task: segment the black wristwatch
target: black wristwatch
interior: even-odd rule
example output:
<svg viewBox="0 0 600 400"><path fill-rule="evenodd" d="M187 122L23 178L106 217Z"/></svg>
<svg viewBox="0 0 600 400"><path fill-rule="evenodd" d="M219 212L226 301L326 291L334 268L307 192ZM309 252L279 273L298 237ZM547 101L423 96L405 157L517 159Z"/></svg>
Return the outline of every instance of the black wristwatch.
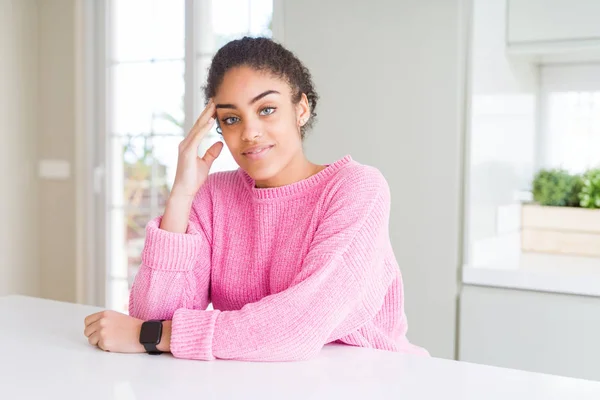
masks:
<svg viewBox="0 0 600 400"><path fill-rule="evenodd" d="M164 353L156 348L160 342L162 336L163 320L150 320L143 322L140 332L139 341L144 347L147 353L153 355L158 355Z"/></svg>

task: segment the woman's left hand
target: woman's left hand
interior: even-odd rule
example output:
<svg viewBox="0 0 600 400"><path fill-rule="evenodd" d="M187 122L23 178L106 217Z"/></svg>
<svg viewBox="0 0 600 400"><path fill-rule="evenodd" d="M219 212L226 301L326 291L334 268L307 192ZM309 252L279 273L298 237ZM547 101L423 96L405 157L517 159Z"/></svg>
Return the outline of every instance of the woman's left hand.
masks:
<svg viewBox="0 0 600 400"><path fill-rule="evenodd" d="M85 328L84 333L90 344L96 346L105 351L123 353L145 353L144 347L139 341L140 332L143 321L115 311L105 310L85 317Z"/></svg>

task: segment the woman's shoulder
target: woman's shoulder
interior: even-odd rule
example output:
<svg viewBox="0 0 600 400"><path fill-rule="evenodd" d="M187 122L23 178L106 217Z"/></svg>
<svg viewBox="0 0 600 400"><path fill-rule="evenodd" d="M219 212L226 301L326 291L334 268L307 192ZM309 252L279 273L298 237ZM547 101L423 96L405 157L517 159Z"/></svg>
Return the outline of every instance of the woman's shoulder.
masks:
<svg viewBox="0 0 600 400"><path fill-rule="evenodd" d="M388 188L388 183L382 172L374 166L363 164L353 160L346 167L341 169L332 179L330 183L332 187L336 187L345 191L358 192L365 191L369 191Z"/></svg>
<svg viewBox="0 0 600 400"><path fill-rule="evenodd" d="M388 183L383 174L379 169L373 166L352 161L336 173L329 182L323 193L322 200L329 207L336 205L351 209L355 207L361 208L368 204L380 203L385 204L390 203L390 191Z"/></svg>
<svg viewBox="0 0 600 400"><path fill-rule="evenodd" d="M345 224L352 221L357 222L366 220L373 213L383 216L389 216L391 201L389 185L382 172L376 167L352 161L338 171L323 190L319 204L320 218L335 223Z"/></svg>

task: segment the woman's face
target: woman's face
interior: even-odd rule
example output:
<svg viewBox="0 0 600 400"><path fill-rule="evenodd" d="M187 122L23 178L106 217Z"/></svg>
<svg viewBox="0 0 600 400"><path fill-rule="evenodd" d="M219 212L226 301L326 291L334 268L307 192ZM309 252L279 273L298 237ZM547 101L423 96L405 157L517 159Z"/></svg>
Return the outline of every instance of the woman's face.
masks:
<svg viewBox="0 0 600 400"><path fill-rule="evenodd" d="M234 67L227 72L214 97L217 116L222 132L223 138L237 164L243 169L257 182L268 182L278 175L289 165L303 156L300 128L307 120L310 114L307 100L304 94L299 104L293 104L291 89L287 82L267 72L258 71L249 67Z"/></svg>

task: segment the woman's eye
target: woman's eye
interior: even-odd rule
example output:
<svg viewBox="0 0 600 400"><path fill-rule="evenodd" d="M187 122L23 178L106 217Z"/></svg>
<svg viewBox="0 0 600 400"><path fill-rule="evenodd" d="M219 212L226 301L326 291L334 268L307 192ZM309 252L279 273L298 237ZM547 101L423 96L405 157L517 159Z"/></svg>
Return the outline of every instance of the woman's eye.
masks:
<svg viewBox="0 0 600 400"><path fill-rule="evenodd" d="M226 125L231 125L239 121L239 118L237 117L229 117L222 119L222 122Z"/></svg>
<svg viewBox="0 0 600 400"><path fill-rule="evenodd" d="M273 107L265 107L260 111L260 115L269 115L275 112L275 108Z"/></svg>

